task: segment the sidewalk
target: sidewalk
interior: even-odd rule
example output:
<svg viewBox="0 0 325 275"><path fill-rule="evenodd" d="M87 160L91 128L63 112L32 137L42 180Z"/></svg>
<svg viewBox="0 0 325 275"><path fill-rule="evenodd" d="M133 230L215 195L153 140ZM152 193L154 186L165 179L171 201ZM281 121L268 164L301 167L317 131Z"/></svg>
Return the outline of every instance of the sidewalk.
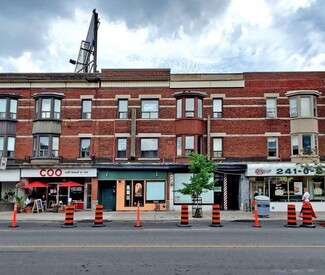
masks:
<svg viewBox="0 0 325 275"><path fill-rule="evenodd" d="M65 218L65 213L42 212L40 213L27 214L25 213L17 213L17 221L47 221L52 222L59 221L64 222ZM181 216L180 211L161 211L157 212L151 211L142 211L140 214L140 220L147 221L179 221ZM221 211L220 213L221 221L254 221L254 216L253 212L246 212L238 210L239 211ZM103 212L103 220L120 221L129 221L136 220L136 211L113 211L111 212ZM95 215L95 211L87 210L78 210L74 212L74 222L85 221L94 221ZM261 217L258 219L262 221L275 220L280 220L287 221L287 212L271 212L269 217ZM13 215L13 211L7 211L3 212L0 212L0 221L12 221ZM212 220L212 213L208 212L203 212L203 216L202 219L192 218L191 211L189 214L189 219L198 220ZM317 212L317 218L313 221L325 221L325 212ZM297 220L298 218L298 212L297 214Z"/></svg>

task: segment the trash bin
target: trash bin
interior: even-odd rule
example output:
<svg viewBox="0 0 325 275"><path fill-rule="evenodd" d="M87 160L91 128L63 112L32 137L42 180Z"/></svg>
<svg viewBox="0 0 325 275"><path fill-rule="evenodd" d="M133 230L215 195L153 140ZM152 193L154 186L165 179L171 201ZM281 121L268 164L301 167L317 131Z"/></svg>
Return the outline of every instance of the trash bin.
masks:
<svg viewBox="0 0 325 275"><path fill-rule="evenodd" d="M257 202L257 206L258 216L261 217L269 216L270 214L270 201L269 197L259 195L261 196L256 196L255 199Z"/></svg>

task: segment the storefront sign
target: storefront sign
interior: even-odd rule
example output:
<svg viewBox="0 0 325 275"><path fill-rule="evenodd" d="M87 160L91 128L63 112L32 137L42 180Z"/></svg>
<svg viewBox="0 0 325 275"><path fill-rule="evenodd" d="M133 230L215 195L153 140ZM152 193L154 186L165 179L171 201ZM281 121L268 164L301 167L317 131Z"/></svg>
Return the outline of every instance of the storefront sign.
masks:
<svg viewBox="0 0 325 275"><path fill-rule="evenodd" d="M21 173L21 177L43 177L41 178L50 177L96 177L97 175L97 169L70 169L50 168L42 168L38 169L22 169Z"/></svg>
<svg viewBox="0 0 325 275"><path fill-rule="evenodd" d="M20 170L18 169L14 169L16 170L6 170L4 171L0 170L0 182L4 182L19 181L20 179Z"/></svg>
<svg viewBox="0 0 325 275"><path fill-rule="evenodd" d="M307 168L295 163L283 163L277 162L279 163L262 164L264 163L258 164L247 164L247 167L246 176L255 176L259 177L272 176L280 177L285 176L311 176L315 175L315 169L313 169L311 164L310 163L310 168Z"/></svg>

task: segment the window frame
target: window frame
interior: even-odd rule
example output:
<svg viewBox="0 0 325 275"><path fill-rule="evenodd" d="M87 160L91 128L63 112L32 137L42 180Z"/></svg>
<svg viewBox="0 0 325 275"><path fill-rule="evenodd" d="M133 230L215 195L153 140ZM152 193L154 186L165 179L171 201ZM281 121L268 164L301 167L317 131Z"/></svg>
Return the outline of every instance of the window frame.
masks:
<svg viewBox="0 0 325 275"><path fill-rule="evenodd" d="M213 149L212 147L213 153L213 158L222 158L223 156L223 138L221 137L214 137L212 142L213 146L212 145ZM217 150L218 149L220 150Z"/></svg>
<svg viewBox="0 0 325 275"><path fill-rule="evenodd" d="M92 100L90 99L82 99L81 114L81 118L84 119L91 119L92 117Z"/></svg>
<svg viewBox="0 0 325 275"><path fill-rule="evenodd" d="M17 119L18 103L18 99L16 98L12 98L7 96L3 97L2 98L0 94L0 119L12 120L16 120ZM2 101L2 105L1 103Z"/></svg>
<svg viewBox="0 0 325 275"><path fill-rule="evenodd" d="M277 98L275 97L269 97L267 98L266 99L266 117L272 119L277 118Z"/></svg>
<svg viewBox="0 0 325 275"><path fill-rule="evenodd" d="M39 95L34 96L35 100L35 111L34 116L36 120L61 120L62 99L63 97L64 96L47 94L48 95L44 95L38 96ZM45 102L49 102L46 105Z"/></svg>
<svg viewBox="0 0 325 275"><path fill-rule="evenodd" d="M120 119L128 119L128 99L118 99L118 111L117 118ZM124 107L123 104L126 104ZM123 108L127 107L126 108L126 109Z"/></svg>
<svg viewBox="0 0 325 275"><path fill-rule="evenodd" d="M121 137L120 137L116 139L116 158L127 158L127 148L128 144L127 143L127 138ZM124 144L121 144L122 140L125 144L125 146L124 150L120 150L120 146Z"/></svg>
<svg viewBox="0 0 325 275"><path fill-rule="evenodd" d="M84 138L80 138L80 142L79 157L82 158L90 158L90 152L91 142L91 138L87 138L83 137ZM86 148L83 143L85 142L89 142L88 143Z"/></svg>
<svg viewBox="0 0 325 275"><path fill-rule="evenodd" d="M267 140L267 157L270 158L278 158L279 154L278 153L278 138L276 137L268 137ZM275 146L271 146L270 142L274 142L275 144Z"/></svg>
<svg viewBox="0 0 325 275"><path fill-rule="evenodd" d="M140 138L140 158L158 158L159 156L159 138ZM144 142L146 141L150 141L149 144L149 146L151 142L152 144L156 143L155 146L157 148L150 148L151 150L148 149L144 150Z"/></svg>
<svg viewBox="0 0 325 275"><path fill-rule="evenodd" d="M159 117L159 99L141 99L141 118L144 119L158 119ZM149 110L150 111L144 110L149 106L153 105L155 106L155 110ZM148 108L150 109L152 107Z"/></svg>
<svg viewBox="0 0 325 275"><path fill-rule="evenodd" d="M221 98L213 98L212 107L213 114L213 118L222 118L223 116L223 99Z"/></svg>
<svg viewBox="0 0 325 275"><path fill-rule="evenodd" d="M15 149L16 137L11 135L1 135L0 138L0 157L6 157L11 159L15 157ZM13 144L11 144L10 140L13 140ZM8 147L13 147L11 148ZM10 150L11 149L13 150Z"/></svg>
<svg viewBox="0 0 325 275"><path fill-rule="evenodd" d="M52 158L56 159L59 158L60 140L60 136L55 134L51 134L47 135L43 134L38 134L33 136L33 158ZM41 138L47 138L48 142L48 147L47 149L41 150ZM41 151L47 152L47 155L42 155L41 157ZM54 140L57 140L57 143L54 142ZM54 145L58 144L57 145L57 146Z"/></svg>

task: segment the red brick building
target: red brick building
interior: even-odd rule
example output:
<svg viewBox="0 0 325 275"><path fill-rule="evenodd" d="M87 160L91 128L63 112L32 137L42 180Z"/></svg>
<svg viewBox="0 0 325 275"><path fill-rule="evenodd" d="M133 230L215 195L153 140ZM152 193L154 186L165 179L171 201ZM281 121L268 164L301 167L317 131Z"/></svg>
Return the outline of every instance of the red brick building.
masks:
<svg viewBox="0 0 325 275"><path fill-rule="evenodd" d="M61 201L66 204L69 196L75 201L79 202L78 207L88 209L101 202L107 210L133 210L139 201L144 210L152 210L158 206L162 209L173 209L183 203L190 203L191 199L176 192L189 178L186 154L191 151L199 152L216 161L217 165L215 173L216 189L203 194L202 198L203 204L221 203L223 209L246 209L250 204L254 190L270 198L271 210L286 210L287 201L300 204L303 186L308 188L316 209L325 209L324 179L311 170L296 164L318 162L324 158L324 119L325 113L324 88L325 72L286 72L215 74L171 74L169 69L150 69L118 70L110 69L94 74L54 73L38 74L0 74L0 155L4 156L0 173L1 197L11 189L19 195L31 193L35 196L46 195L46 205ZM26 182L41 181L50 184L46 190L39 188L27 191L21 188ZM60 184L70 180L80 183L83 187L61 188Z"/></svg>

